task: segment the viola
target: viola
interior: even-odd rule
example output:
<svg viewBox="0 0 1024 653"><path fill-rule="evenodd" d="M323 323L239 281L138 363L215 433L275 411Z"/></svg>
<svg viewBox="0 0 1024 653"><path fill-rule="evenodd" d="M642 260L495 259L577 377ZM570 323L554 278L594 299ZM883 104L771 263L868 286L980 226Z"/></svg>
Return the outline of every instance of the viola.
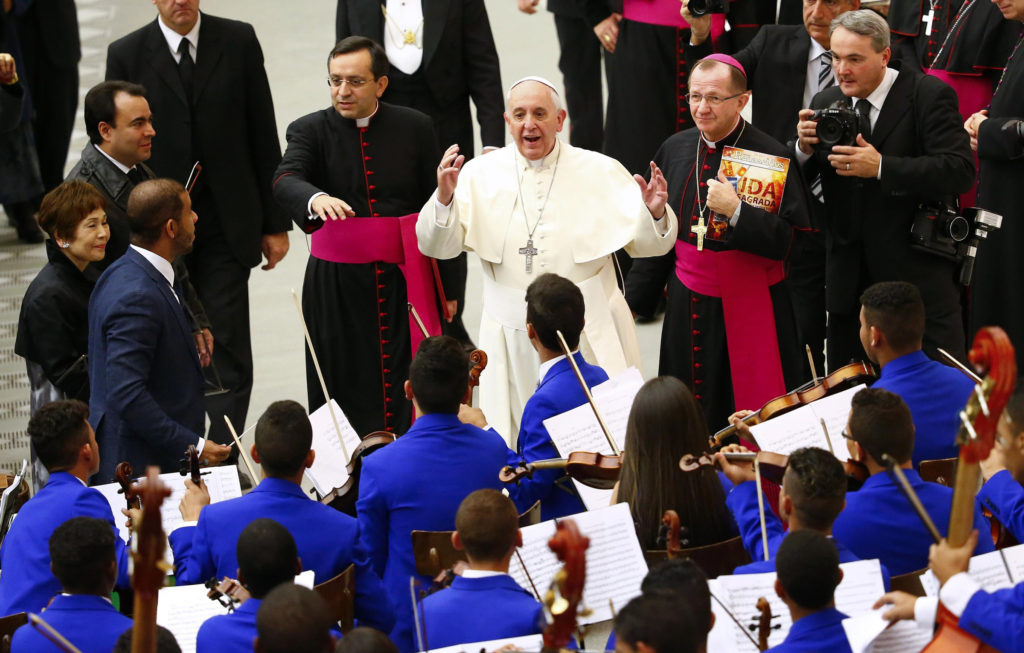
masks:
<svg viewBox="0 0 1024 653"><path fill-rule="evenodd" d="M320 501L325 504L354 517L356 513L355 505L356 503L363 459L381 447L395 441L396 437L393 433L382 431L376 431L365 436L355 450L346 466L348 478L343 485L328 492Z"/></svg>
<svg viewBox="0 0 1024 653"><path fill-rule="evenodd" d="M164 561L164 551L166 544L166 537L162 529L161 505L166 497L170 496L171 490L160 481L158 466L149 466L145 479L136 484L135 491L141 495L142 512L133 543L132 558L132 587L134 591L134 620L132 634L132 653L156 653L156 617L158 593L165 581L168 570Z"/></svg>
<svg viewBox="0 0 1024 653"><path fill-rule="evenodd" d="M118 494L124 494L126 502L126 506L128 510L137 509L141 509L141 497L137 494L133 485L133 469L130 463L126 462L119 462L115 468L115 477L120 487Z"/></svg>
<svg viewBox="0 0 1024 653"><path fill-rule="evenodd" d="M549 547L564 566L554 576L551 587L544 595L543 608L547 624L543 632L543 653L553 653L565 648L569 643L577 626L577 615L583 599L583 591L586 578L586 550L589 546L589 539L581 534L575 522L571 519L563 519L556 522L556 531L548 543Z"/></svg>
<svg viewBox="0 0 1024 653"><path fill-rule="evenodd" d="M621 455L608 455L590 452L573 452L566 458L550 459L518 464L514 467L506 466L499 471L499 479L504 483L517 483L524 477L530 478L535 470L564 468L567 475L583 484L597 489L608 490L613 488L621 473L622 459Z"/></svg>
<svg viewBox="0 0 1024 653"><path fill-rule="evenodd" d="M770 400L759 409L741 420L746 424L752 426L768 420L827 396L850 388L876 378L876 374L871 366L863 362L855 362L842 367L828 375L796 390ZM722 446L728 438L736 435L736 425L730 425L714 434L709 441L713 448Z"/></svg>

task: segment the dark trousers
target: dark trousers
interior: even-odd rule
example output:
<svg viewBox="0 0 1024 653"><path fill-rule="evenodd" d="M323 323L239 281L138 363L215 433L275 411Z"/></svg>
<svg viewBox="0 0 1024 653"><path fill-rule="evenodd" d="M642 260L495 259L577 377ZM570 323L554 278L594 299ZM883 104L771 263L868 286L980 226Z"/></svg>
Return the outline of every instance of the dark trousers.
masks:
<svg viewBox="0 0 1024 653"><path fill-rule="evenodd" d="M603 107L601 73L602 47L593 31L584 18L555 14L554 20L560 47L559 68L562 73L570 125L569 140L573 146L601 152L603 138Z"/></svg>
<svg viewBox="0 0 1024 653"><path fill-rule="evenodd" d="M29 81L35 113L33 122L35 139L42 181L46 192L62 183L78 102L78 89L79 77L77 67L61 68L46 64L44 69L45 56L41 56L36 61L37 69L32 71Z"/></svg>
<svg viewBox="0 0 1024 653"><path fill-rule="evenodd" d="M193 284L213 326L214 344L212 363L226 392L210 395L212 388L207 384L206 410L211 422L208 437L219 444L231 444L233 441L224 421L224 415L228 416L239 434L245 427L253 381L253 364L251 344L248 287L250 268L238 262L233 255L224 235L211 196L199 185L193 195L193 209L199 217L193 251L186 256L186 264ZM211 382L215 379L213 370L207 367L203 373ZM227 460L232 463L237 460L238 453L235 447Z"/></svg>

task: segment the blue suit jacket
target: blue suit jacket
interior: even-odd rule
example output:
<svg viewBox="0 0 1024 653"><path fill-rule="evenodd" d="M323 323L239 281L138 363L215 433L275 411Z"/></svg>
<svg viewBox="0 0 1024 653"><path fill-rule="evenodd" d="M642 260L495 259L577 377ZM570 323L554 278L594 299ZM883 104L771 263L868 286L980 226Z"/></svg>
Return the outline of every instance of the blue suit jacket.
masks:
<svg viewBox="0 0 1024 653"><path fill-rule="evenodd" d="M101 274L89 302L89 337L90 421L96 432L101 454L100 482L112 481L114 468L119 461L128 461L134 469L143 472L147 465L160 465L162 472L175 471L188 445L195 445L205 432L204 401L204 382L194 342L184 309L161 274L134 249L130 249Z"/></svg>
<svg viewBox="0 0 1024 653"><path fill-rule="evenodd" d="M980 590L972 596L959 620L960 627L976 636L983 642L1001 651L1015 652L1024 651L1024 582L1012 588L1003 589L990 593Z"/></svg>
<svg viewBox="0 0 1024 653"><path fill-rule="evenodd" d="M896 483L885 471L869 477L859 491L847 493L847 505L834 523L832 536L862 559L878 559L894 576L920 570L928 566L928 554L932 539L917 514ZM924 482L915 470L903 470L940 533L948 533L950 512L953 490L935 483ZM974 526L982 534L989 533L989 524L976 507ZM995 550L991 538L982 536L979 540L975 555Z"/></svg>
<svg viewBox="0 0 1024 653"><path fill-rule="evenodd" d="M542 605L508 575L479 578L456 577L450 587L424 598L422 609L428 645L433 648L541 633L543 624Z"/></svg>
<svg viewBox="0 0 1024 653"><path fill-rule="evenodd" d="M841 623L848 616L833 608L829 608L807 616L792 624L786 639L780 644L767 650L778 653L820 653L824 651L831 653L850 653L851 649Z"/></svg>
<svg viewBox="0 0 1024 653"><path fill-rule="evenodd" d="M253 641L257 634L256 617L262 599L251 598L240 605L230 614L214 616L204 622L198 631L196 643L196 653L251 653L253 649Z"/></svg>
<svg viewBox="0 0 1024 653"><path fill-rule="evenodd" d="M65 471L51 474L46 485L21 508L0 548L0 616L26 611L39 612L62 588L51 572L48 543L53 531L67 520L76 517L91 517L106 520L114 531L119 571L118 585L125 588L130 585L127 549L118 532L110 504L97 490L87 487L77 478Z"/></svg>
<svg viewBox="0 0 1024 653"><path fill-rule="evenodd" d="M238 564L236 549L238 537L247 525L257 518L266 517L277 521L293 535L304 570L314 570L316 583L325 582L343 571L351 564L355 564L355 615L360 624L386 631L393 626L394 615L378 575L371 569L366 553L360 546L358 535L359 526L355 519L307 497L298 485L283 479L265 478L245 496L209 505L203 508L196 526L178 528L169 537L174 554L178 585L201 583L212 577L237 577Z"/></svg>
<svg viewBox="0 0 1024 653"><path fill-rule="evenodd" d="M915 439L913 455L913 465L916 470L921 461L955 457L960 453L954 442L960 426L958 413L965 406L975 384L960 371L937 361L932 360L922 351L917 351L892 360L883 367L879 378L871 387L886 389L900 396L909 407L915 428ZM943 392L936 392L934 388L943 388Z"/></svg>
<svg viewBox="0 0 1024 653"><path fill-rule="evenodd" d="M1004 470L992 476L982 487L977 496L977 500L995 516L1019 542L1024 542L1024 487L1013 478L1009 471Z"/></svg>
<svg viewBox="0 0 1024 653"><path fill-rule="evenodd" d="M459 504L469 493L482 488L502 489L498 474L506 459L507 447L499 435L460 422L455 414L430 414L419 417L407 433L364 460L357 505L362 541L375 570L381 575L395 610L396 624L389 636L402 653L415 650L410 592L410 577L416 577L427 589L432 579L416 575L410 534L412 530L451 531L455 526L455 517Z"/></svg>
<svg viewBox="0 0 1024 653"><path fill-rule="evenodd" d="M52 603L42 612L41 617L83 653L110 653L122 633L133 626L132 619L119 613L105 597L81 594L55 597ZM58 653L59 649L28 623L16 631L11 643L11 653Z"/></svg>
<svg viewBox="0 0 1024 653"><path fill-rule="evenodd" d="M508 451L508 464L513 466L522 461L530 462L560 457L542 421L587 403L586 397L576 378L569 361L563 358L551 367L524 408L517 444L517 452ZM535 470L531 478L523 478L518 485L509 486L509 494L520 512L527 510L537 501L541 500L541 519L545 521L579 513L586 510L564 470L556 469ZM607 380L608 376L600 367L588 364L578 351L574 357L588 386L592 387Z"/></svg>

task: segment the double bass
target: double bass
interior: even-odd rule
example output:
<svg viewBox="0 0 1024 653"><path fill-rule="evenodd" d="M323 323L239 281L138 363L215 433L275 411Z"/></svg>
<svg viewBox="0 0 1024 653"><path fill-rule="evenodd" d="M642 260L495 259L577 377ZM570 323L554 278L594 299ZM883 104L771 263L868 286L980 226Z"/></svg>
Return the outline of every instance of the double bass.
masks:
<svg viewBox="0 0 1024 653"><path fill-rule="evenodd" d="M158 592L164 585L168 570L164 558L166 539L162 526L161 506L165 498L171 495L171 490L160 481L158 467L150 466L144 479L133 488L141 496L142 512L132 544L132 575L131 582L134 593L134 620L132 632L132 653L157 653L156 617Z"/></svg>

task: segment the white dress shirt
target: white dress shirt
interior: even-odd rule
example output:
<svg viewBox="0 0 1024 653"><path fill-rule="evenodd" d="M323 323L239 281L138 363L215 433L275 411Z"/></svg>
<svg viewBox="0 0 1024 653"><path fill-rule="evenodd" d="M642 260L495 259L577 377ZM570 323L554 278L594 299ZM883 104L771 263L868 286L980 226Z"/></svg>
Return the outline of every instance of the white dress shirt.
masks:
<svg viewBox="0 0 1024 653"><path fill-rule="evenodd" d="M384 8L386 12L384 19L384 44L387 57L391 65L406 74L413 74L421 67L424 43L424 21L421 0L387 0ZM412 32L415 43L405 43L405 32Z"/></svg>
<svg viewBox="0 0 1024 653"><path fill-rule="evenodd" d="M162 18L158 18L157 22L166 40L173 58L176 63L180 62L181 55L178 51L182 37L187 38L189 42L189 49L193 62L197 62L197 52L198 36L201 20L201 14L199 12L196 23L190 31L184 35L179 34L163 23Z"/></svg>

